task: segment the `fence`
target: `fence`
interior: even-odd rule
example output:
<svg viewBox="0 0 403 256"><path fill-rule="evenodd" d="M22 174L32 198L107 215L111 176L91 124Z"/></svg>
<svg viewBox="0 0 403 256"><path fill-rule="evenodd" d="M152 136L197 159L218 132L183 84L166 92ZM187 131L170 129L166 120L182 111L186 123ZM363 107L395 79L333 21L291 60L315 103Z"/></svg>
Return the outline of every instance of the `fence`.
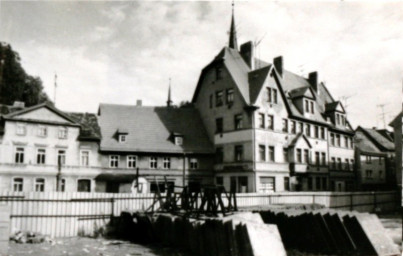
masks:
<svg viewBox="0 0 403 256"><path fill-rule="evenodd" d="M112 216L119 216L122 211L144 211L154 203L154 194L139 195L127 194L93 193L33 192L0 192L0 203L5 203L11 206L11 222L12 232L16 230L24 230L38 232L56 237L66 237L77 236L79 232L89 233L97 228L102 226L108 222ZM320 204L330 208L373 212L376 207L386 211L394 210L397 204L397 192L355 192L351 193L337 192L285 192L281 193L264 194L254 193L237 194L238 207L264 206L278 204ZM155 207L159 206L158 202Z"/></svg>

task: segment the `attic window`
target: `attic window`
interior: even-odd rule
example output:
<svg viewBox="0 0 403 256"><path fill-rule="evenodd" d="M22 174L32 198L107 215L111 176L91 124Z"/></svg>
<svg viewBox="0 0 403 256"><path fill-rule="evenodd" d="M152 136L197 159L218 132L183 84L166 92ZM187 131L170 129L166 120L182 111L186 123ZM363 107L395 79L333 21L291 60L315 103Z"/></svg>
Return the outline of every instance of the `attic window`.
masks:
<svg viewBox="0 0 403 256"><path fill-rule="evenodd" d="M277 89L273 88L267 87L267 102L272 103L278 104L277 103Z"/></svg>
<svg viewBox="0 0 403 256"><path fill-rule="evenodd" d="M216 67L216 80L219 80L223 78L223 71L222 67Z"/></svg>
<svg viewBox="0 0 403 256"><path fill-rule="evenodd" d="M314 102L310 100L306 99L305 100L305 113L310 113L314 114Z"/></svg>
<svg viewBox="0 0 403 256"><path fill-rule="evenodd" d="M234 89L232 88L228 89L226 91L226 104L232 104L234 100Z"/></svg>
<svg viewBox="0 0 403 256"><path fill-rule="evenodd" d="M120 134L119 137L119 142L121 143L125 143L127 139L127 135L125 134Z"/></svg>
<svg viewBox="0 0 403 256"><path fill-rule="evenodd" d="M183 146L183 137L181 136L175 136L175 145L181 146L182 144Z"/></svg>

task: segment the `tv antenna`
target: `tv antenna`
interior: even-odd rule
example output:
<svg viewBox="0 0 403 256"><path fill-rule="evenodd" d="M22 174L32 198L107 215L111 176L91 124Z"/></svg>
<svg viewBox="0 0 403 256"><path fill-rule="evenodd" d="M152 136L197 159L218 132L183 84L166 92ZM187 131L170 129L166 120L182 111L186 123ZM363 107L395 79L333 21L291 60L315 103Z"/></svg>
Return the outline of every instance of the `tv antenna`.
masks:
<svg viewBox="0 0 403 256"><path fill-rule="evenodd" d="M346 112L347 112L347 110L350 105L349 103L348 105L348 100L356 95L357 94L352 94L354 95L350 95L346 96L346 95L339 97L339 100L342 101L343 106Z"/></svg>
<svg viewBox="0 0 403 256"><path fill-rule="evenodd" d="M384 109L387 104L378 104L377 107L381 109L381 112L380 117L382 118L384 126L384 129L386 129L386 125L385 116L386 114L385 109Z"/></svg>
<svg viewBox="0 0 403 256"><path fill-rule="evenodd" d="M253 43L254 48L257 56L258 56L259 61L260 59L261 57L260 54L260 46L258 49L258 47L262 41L265 37L267 33L267 32L258 40L256 39ZM255 68L258 68L256 69L260 68L260 61L259 63L258 61L258 64L259 66ZM253 59L252 61L254 61Z"/></svg>

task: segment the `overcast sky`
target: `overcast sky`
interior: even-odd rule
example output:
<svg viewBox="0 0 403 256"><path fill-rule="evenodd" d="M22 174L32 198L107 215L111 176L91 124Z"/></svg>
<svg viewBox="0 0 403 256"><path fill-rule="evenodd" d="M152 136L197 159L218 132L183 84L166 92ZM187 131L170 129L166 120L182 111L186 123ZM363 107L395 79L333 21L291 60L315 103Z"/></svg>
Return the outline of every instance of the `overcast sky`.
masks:
<svg viewBox="0 0 403 256"><path fill-rule="evenodd" d="M54 94L54 73L58 73L56 107L68 111L96 112L99 103L136 104L136 99L142 99L144 105L164 105L166 101L169 77L172 77L172 95L174 103L191 99L201 71L227 43L231 14L231 2L101 2L0 2L0 40L9 43L20 54L23 66L29 74L40 77L43 81L45 90L52 99ZM350 121L354 125L383 127L380 104L385 104L385 117L387 124L401 110L402 102L403 66L403 2L312 2L266 2L238 1L234 4L239 43L262 40L258 48L259 57L269 62L279 55L283 55L285 68L298 74L306 74L312 71L319 71L320 80L324 81L335 99L347 98L347 109Z"/></svg>

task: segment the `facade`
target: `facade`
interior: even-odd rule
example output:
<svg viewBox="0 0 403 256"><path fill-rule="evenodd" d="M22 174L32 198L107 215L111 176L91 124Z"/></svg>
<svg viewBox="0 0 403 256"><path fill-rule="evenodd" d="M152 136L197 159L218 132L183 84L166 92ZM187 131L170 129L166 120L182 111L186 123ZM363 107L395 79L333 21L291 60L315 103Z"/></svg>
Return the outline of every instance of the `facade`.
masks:
<svg viewBox="0 0 403 256"><path fill-rule="evenodd" d="M353 132L341 103L334 100L324 84L319 82L317 72L310 73L307 79L286 70L281 56L274 59L272 65L256 58L255 59L252 42L245 43L238 49L233 17L231 26L229 47L224 47L219 53L202 71L192 101L199 112L210 140L214 143L216 152L215 177L216 184L222 184L229 190L240 192L262 192L296 190L330 190L345 191L354 189L354 155Z"/></svg>
<svg viewBox="0 0 403 256"><path fill-rule="evenodd" d="M400 113L400 114L396 116L394 120L389 124L394 130L394 139L396 156L395 158L396 182L398 186L400 191L403 193L402 182L402 170L403 162L402 164L403 153L402 148L403 140L402 136L403 132L403 112ZM402 200L402 204L403 206L403 202ZM402 194L399 195L402 196Z"/></svg>

